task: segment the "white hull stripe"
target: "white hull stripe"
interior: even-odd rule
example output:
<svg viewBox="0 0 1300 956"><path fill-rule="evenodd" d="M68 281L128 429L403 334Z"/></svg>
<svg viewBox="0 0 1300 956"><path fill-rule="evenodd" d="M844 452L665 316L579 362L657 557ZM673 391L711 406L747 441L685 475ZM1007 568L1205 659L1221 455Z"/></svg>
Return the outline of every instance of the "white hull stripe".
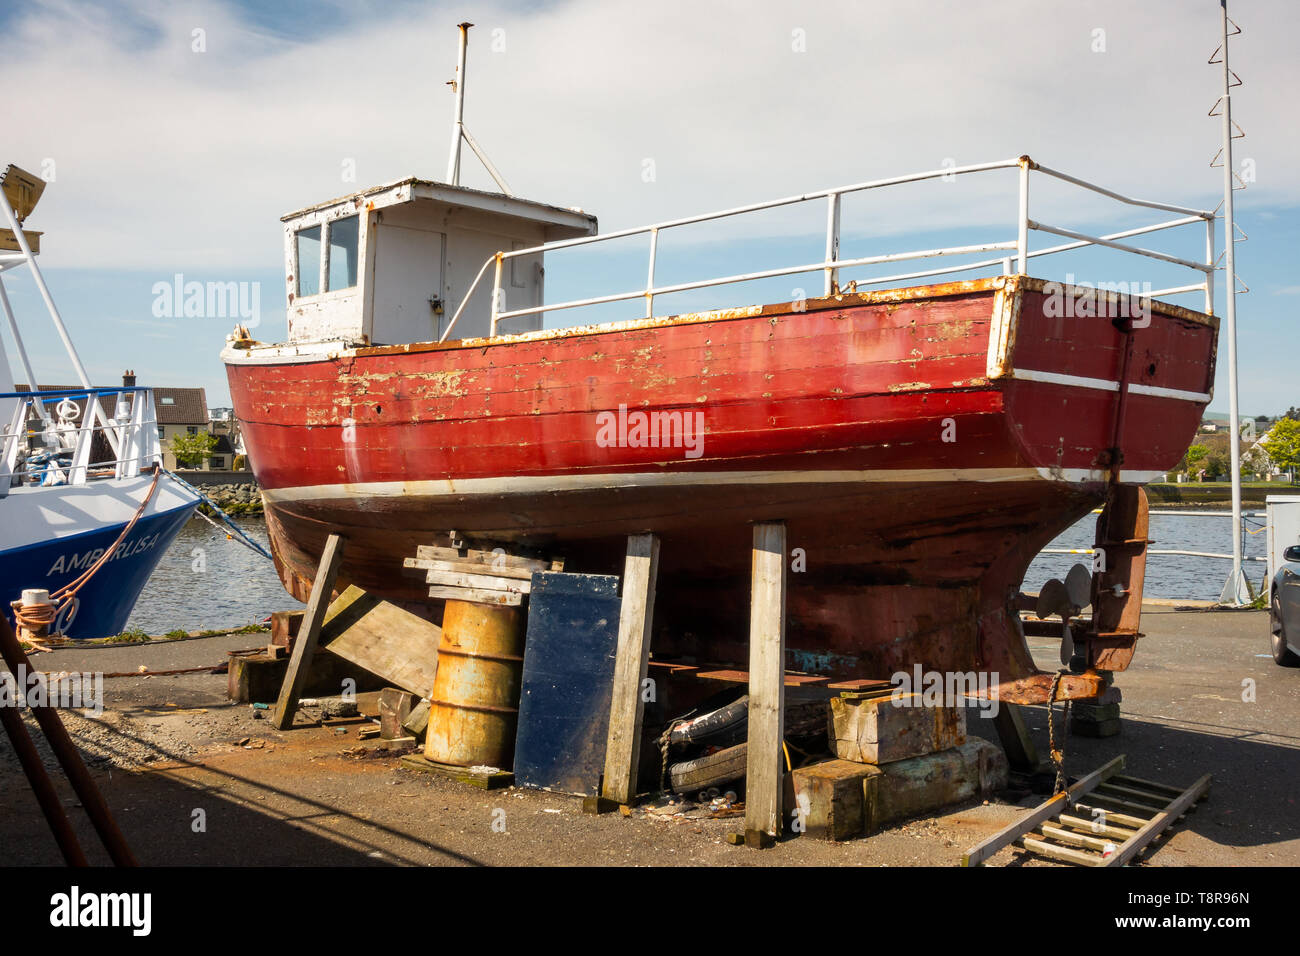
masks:
<svg viewBox="0 0 1300 956"><path fill-rule="evenodd" d="M83 485L41 486L23 485L12 488L7 496L0 499L0 551L30 547L60 538L76 536L129 521L138 509L152 479L151 474L130 478L93 480ZM142 518L148 518L197 504L196 496L164 474Z"/></svg>
<svg viewBox="0 0 1300 956"><path fill-rule="evenodd" d="M1035 370L1015 368L1012 374L1013 378L1036 382L1116 392L1120 390L1120 384L1114 381ZM1211 394L1131 383L1127 387L1130 393L1185 401L1203 404L1210 402Z"/></svg>
<svg viewBox="0 0 1300 956"><path fill-rule="evenodd" d="M564 492L605 489L698 486L881 483L945 483L976 482L985 483L1044 480L1068 483L1105 482L1109 475L1101 470L1029 468L991 468L983 469L890 469L855 471L813 471L673 472L523 476L436 480L348 483L262 490L268 502L347 499L351 498L476 496ZM1140 485L1166 474L1158 471L1121 471L1120 481Z"/></svg>

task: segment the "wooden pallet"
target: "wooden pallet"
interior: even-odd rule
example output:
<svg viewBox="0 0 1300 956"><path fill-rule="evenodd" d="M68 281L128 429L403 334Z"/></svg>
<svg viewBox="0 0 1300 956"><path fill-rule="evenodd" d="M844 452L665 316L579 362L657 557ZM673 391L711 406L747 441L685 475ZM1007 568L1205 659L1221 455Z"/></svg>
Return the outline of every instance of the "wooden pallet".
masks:
<svg viewBox="0 0 1300 956"><path fill-rule="evenodd" d="M1145 850L1160 834L1194 808L1195 804L1208 794L1212 776L1207 774L1185 789L1122 774L1125 758L1122 754L1030 812L1025 817L964 853L962 866L977 866L1014 842L1027 851L1060 862L1099 867L1125 866Z"/></svg>

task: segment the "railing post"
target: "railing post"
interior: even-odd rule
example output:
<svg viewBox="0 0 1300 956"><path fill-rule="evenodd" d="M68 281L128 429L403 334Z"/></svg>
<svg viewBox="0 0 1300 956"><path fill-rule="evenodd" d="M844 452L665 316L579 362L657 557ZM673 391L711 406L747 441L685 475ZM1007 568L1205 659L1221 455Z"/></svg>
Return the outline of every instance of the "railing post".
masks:
<svg viewBox="0 0 1300 956"><path fill-rule="evenodd" d="M1206 220L1206 262L1210 269L1205 274L1205 314L1213 316L1214 314L1214 218L1212 217Z"/></svg>
<svg viewBox="0 0 1300 956"><path fill-rule="evenodd" d="M86 483L88 476L88 468L92 451L98 401L98 394L88 390L86 409L83 416L82 425L78 432L73 454L72 464L69 470L69 484L78 485Z"/></svg>
<svg viewBox="0 0 1300 956"><path fill-rule="evenodd" d="M18 399L2 447L3 451L0 455L0 497L6 495L12 483L17 463L18 452L21 442L25 440L29 400Z"/></svg>
<svg viewBox="0 0 1300 956"><path fill-rule="evenodd" d="M652 228L650 232L650 246L646 293L646 318L653 318L653 307L655 275L657 252L657 246L658 228Z"/></svg>
<svg viewBox="0 0 1300 956"><path fill-rule="evenodd" d="M1018 274L1027 275L1027 255L1029 200L1029 174L1030 170L1028 157L1021 157L1019 163L1019 212L1017 242L1017 268Z"/></svg>
<svg viewBox="0 0 1300 956"><path fill-rule="evenodd" d="M499 251L496 256L494 282L491 307L490 337L495 337L497 333L498 318L504 257Z"/></svg>
<svg viewBox="0 0 1300 956"><path fill-rule="evenodd" d="M825 262L830 263L838 262L839 254L841 194L837 192L828 195L826 248L825 253ZM829 266L825 270L824 295L828 297L835 294L838 289L839 269Z"/></svg>

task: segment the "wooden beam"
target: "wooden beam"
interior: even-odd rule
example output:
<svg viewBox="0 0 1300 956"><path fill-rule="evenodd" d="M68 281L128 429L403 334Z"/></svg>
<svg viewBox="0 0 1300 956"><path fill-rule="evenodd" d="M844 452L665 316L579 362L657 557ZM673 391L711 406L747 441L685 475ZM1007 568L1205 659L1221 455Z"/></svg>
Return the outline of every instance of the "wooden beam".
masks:
<svg viewBox="0 0 1300 956"><path fill-rule="evenodd" d="M477 603L506 606L519 606L522 602L521 592L515 591L493 590L451 586L430 586L427 594L433 598L445 600L456 600Z"/></svg>
<svg viewBox="0 0 1300 956"><path fill-rule="evenodd" d="M779 838L782 832L782 746L784 730L784 685L786 594L786 528L784 522L763 522L754 525L753 535L750 634L748 737L745 828L747 846L762 846L768 842L762 837Z"/></svg>
<svg viewBox="0 0 1300 956"><path fill-rule="evenodd" d="M602 790L602 796L618 804L630 804L635 797L639 763L644 705L642 686L647 676L659 550L659 537L653 534L629 535L622 586L622 596Z"/></svg>
<svg viewBox="0 0 1300 956"><path fill-rule="evenodd" d="M317 646L385 679L394 686L424 697L430 693L437 672L437 651L441 636L441 627L396 604L383 600L351 585L328 608Z"/></svg>
<svg viewBox="0 0 1300 956"><path fill-rule="evenodd" d="M1036 748L1024 722L1019 705L1013 703L999 701L994 717L995 728L1007 757L1009 766L1013 770L1025 773L1034 773L1040 768L1040 760Z"/></svg>
<svg viewBox="0 0 1300 956"><path fill-rule="evenodd" d="M277 702L273 725L281 731L292 727L300 695L321 630L341 561L344 539L338 534L330 534L320 559L307 606L293 646L293 651Z"/></svg>
<svg viewBox="0 0 1300 956"><path fill-rule="evenodd" d="M512 577L454 571L429 570L426 575L426 583L436 585L511 592L526 594L531 592L531 573L524 579Z"/></svg>

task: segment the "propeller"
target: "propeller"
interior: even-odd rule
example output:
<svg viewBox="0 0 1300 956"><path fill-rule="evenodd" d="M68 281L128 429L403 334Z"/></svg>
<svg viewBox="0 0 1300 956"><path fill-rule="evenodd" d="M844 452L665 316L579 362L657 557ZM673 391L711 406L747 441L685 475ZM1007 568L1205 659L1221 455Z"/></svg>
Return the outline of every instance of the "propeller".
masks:
<svg viewBox="0 0 1300 956"><path fill-rule="evenodd" d="M1040 590L1036 607L1036 616L1041 620L1057 614L1062 620L1062 639L1060 658L1062 665L1073 667L1079 663L1074 661L1075 649L1069 621L1091 603L1092 573L1084 564L1075 564L1068 573L1064 581L1054 578L1048 580Z"/></svg>

